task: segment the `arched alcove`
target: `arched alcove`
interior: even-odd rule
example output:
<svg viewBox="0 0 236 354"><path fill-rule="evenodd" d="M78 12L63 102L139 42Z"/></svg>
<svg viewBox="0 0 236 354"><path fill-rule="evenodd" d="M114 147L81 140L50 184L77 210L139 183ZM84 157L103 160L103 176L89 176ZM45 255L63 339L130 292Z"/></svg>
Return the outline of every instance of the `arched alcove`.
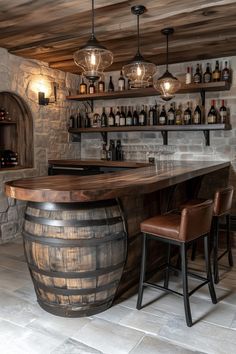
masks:
<svg viewBox="0 0 236 354"><path fill-rule="evenodd" d="M0 93L0 107L3 107L8 113L8 117L11 119L6 119L0 122L0 149L11 150L18 153L18 167L27 168L33 167L34 150L33 141L33 119L32 114L30 110L25 102L21 97L14 93L5 91Z"/></svg>

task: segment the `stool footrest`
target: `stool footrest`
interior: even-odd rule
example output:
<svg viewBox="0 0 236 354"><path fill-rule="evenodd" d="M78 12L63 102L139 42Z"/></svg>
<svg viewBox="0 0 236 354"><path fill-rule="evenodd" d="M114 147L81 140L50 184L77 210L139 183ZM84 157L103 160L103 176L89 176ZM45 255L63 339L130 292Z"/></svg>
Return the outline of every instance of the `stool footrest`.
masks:
<svg viewBox="0 0 236 354"><path fill-rule="evenodd" d="M223 256L229 252L228 248L227 250L226 250L216 259L219 260L223 257Z"/></svg>

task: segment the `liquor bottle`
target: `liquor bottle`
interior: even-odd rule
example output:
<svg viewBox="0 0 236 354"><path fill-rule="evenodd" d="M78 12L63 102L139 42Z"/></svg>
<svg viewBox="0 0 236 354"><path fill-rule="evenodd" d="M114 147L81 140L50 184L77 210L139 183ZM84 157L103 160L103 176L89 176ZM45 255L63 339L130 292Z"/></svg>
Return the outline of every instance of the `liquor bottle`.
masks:
<svg viewBox="0 0 236 354"><path fill-rule="evenodd" d="M105 83L101 77L100 80L98 82L98 92L101 93L105 92Z"/></svg>
<svg viewBox="0 0 236 354"><path fill-rule="evenodd" d="M116 160L116 151L115 144L114 140L110 140L109 149L110 154L111 156L111 160L114 161Z"/></svg>
<svg viewBox="0 0 236 354"><path fill-rule="evenodd" d="M88 113L86 110L84 121L84 128L86 128L90 127L90 120L88 114Z"/></svg>
<svg viewBox="0 0 236 354"><path fill-rule="evenodd" d="M190 108L190 104L191 103L187 102L187 107L184 112L183 121L184 124L187 125L192 123L192 113Z"/></svg>
<svg viewBox="0 0 236 354"><path fill-rule="evenodd" d="M115 126L119 126L120 124L120 114L119 107L117 107L117 110L115 116Z"/></svg>
<svg viewBox="0 0 236 354"><path fill-rule="evenodd" d="M108 86L108 92L113 92L114 90L114 85L112 80L112 76L110 76L110 78Z"/></svg>
<svg viewBox="0 0 236 354"><path fill-rule="evenodd" d="M115 124L115 117L113 112L113 108L111 106L110 111L108 118L108 125L109 127L113 127Z"/></svg>
<svg viewBox="0 0 236 354"><path fill-rule="evenodd" d="M175 113L174 106L173 102L170 106L170 107L167 114L167 124L172 125L176 124L175 123Z"/></svg>
<svg viewBox="0 0 236 354"><path fill-rule="evenodd" d="M120 115L120 120L119 125L121 126L125 126L126 124L126 116L124 111L124 107L122 105Z"/></svg>
<svg viewBox="0 0 236 354"><path fill-rule="evenodd" d="M206 70L203 76L203 81L204 83L208 83L212 81L212 74L210 68L210 63L207 63Z"/></svg>
<svg viewBox="0 0 236 354"><path fill-rule="evenodd" d="M215 102L213 99L211 102L211 107L208 114L207 121L208 124L215 124L217 121L217 112L215 108Z"/></svg>
<svg viewBox="0 0 236 354"><path fill-rule="evenodd" d="M225 66L223 70L222 71L222 80L224 81L228 81L229 83L230 79L230 70L229 70L227 61L225 61Z"/></svg>
<svg viewBox="0 0 236 354"><path fill-rule="evenodd" d="M168 124L167 123L167 116L165 108L165 107L163 104L162 108L159 118L159 124L162 125Z"/></svg>
<svg viewBox="0 0 236 354"><path fill-rule="evenodd" d="M107 152L106 145L107 144L103 143L101 151L101 160L107 160Z"/></svg>
<svg viewBox="0 0 236 354"><path fill-rule="evenodd" d="M82 77L79 89L80 94L87 94L87 85L84 81L83 75Z"/></svg>
<svg viewBox="0 0 236 354"><path fill-rule="evenodd" d="M146 125L147 118L146 113L144 109L144 105L142 105L142 108L140 112L139 111L138 120L138 125L142 126Z"/></svg>
<svg viewBox="0 0 236 354"><path fill-rule="evenodd" d="M216 60L215 69L212 74L212 81L217 82L215 81L220 81L221 75L221 73L219 67L219 62L220 61Z"/></svg>
<svg viewBox="0 0 236 354"><path fill-rule="evenodd" d="M129 105L128 110L126 117L126 126L132 126L133 124L133 119L131 109Z"/></svg>
<svg viewBox="0 0 236 354"><path fill-rule="evenodd" d="M120 91L124 91L125 89L125 79L123 75L122 70L120 72L120 76L118 80L118 90Z"/></svg>
<svg viewBox="0 0 236 354"><path fill-rule="evenodd" d="M177 125L181 125L183 124L182 113L182 107L180 103L176 111L175 125L176 124Z"/></svg>
<svg viewBox="0 0 236 354"><path fill-rule="evenodd" d="M220 123L225 124L227 123L227 108L225 106L224 100L222 100L222 102L221 106L219 110L220 118Z"/></svg>
<svg viewBox="0 0 236 354"><path fill-rule="evenodd" d="M108 120L107 117L105 110L105 107L103 107L103 109L101 117L101 127L106 127L108 122L106 121Z"/></svg>
<svg viewBox="0 0 236 354"><path fill-rule="evenodd" d="M157 125L158 123L159 107L157 110L157 106L156 104L153 108L153 125Z"/></svg>
<svg viewBox="0 0 236 354"><path fill-rule="evenodd" d="M89 87L89 94L94 94L95 92L95 87L94 82L90 82Z"/></svg>
<svg viewBox="0 0 236 354"><path fill-rule="evenodd" d="M148 114L147 125L149 126L153 126L154 116L154 107L150 106L150 108Z"/></svg>
<svg viewBox="0 0 236 354"><path fill-rule="evenodd" d="M194 111L193 118L193 124L201 124L201 110L199 106L200 105L197 105Z"/></svg>
<svg viewBox="0 0 236 354"><path fill-rule="evenodd" d="M69 128L75 128L75 118L72 114L69 118Z"/></svg>
<svg viewBox="0 0 236 354"><path fill-rule="evenodd" d="M82 117L79 111L76 117L75 127L77 128L81 128L82 122Z"/></svg>
<svg viewBox="0 0 236 354"><path fill-rule="evenodd" d="M191 84L192 80L192 77L190 67L187 67L187 71L185 79L185 83L187 84Z"/></svg>
<svg viewBox="0 0 236 354"><path fill-rule="evenodd" d="M202 77L201 73L200 66L201 65L197 64L196 71L194 75L193 81L195 82L193 83L201 83L202 81Z"/></svg>
<svg viewBox="0 0 236 354"><path fill-rule="evenodd" d="M117 140L116 149L116 160L118 161L122 161L123 159L123 153L122 149L121 142L120 140Z"/></svg>
<svg viewBox="0 0 236 354"><path fill-rule="evenodd" d="M136 126L139 124L139 116L137 110L135 109L133 113L133 125Z"/></svg>

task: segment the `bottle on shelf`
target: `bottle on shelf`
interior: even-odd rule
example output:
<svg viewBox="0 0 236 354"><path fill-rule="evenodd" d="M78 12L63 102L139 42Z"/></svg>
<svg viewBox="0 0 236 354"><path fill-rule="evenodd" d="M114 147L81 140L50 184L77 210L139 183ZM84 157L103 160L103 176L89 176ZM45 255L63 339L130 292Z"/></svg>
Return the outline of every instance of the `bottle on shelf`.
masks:
<svg viewBox="0 0 236 354"><path fill-rule="evenodd" d="M126 117L126 126L132 126L133 124L133 120L131 108L129 105L128 110Z"/></svg>
<svg viewBox="0 0 236 354"><path fill-rule="evenodd" d="M102 77L101 77L99 81L98 82L98 93L104 93L105 91L105 83Z"/></svg>
<svg viewBox="0 0 236 354"><path fill-rule="evenodd" d="M167 114L167 124L170 125L174 125L175 123L175 114L174 103L171 103L170 107Z"/></svg>
<svg viewBox="0 0 236 354"><path fill-rule="evenodd" d="M75 118L72 114L69 118L69 128L73 128L71 129L75 128Z"/></svg>
<svg viewBox="0 0 236 354"><path fill-rule="evenodd" d="M107 144L103 143L101 151L101 160L107 160L107 152L106 145Z"/></svg>
<svg viewBox="0 0 236 354"><path fill-rule="evenodd" d="M138 120L138 125L142 126L146 125L147 117L146 112L144 108L144 105L142 105L142 108L140 112L139 111Z"/></svg>
<svg viewBox="0 0 236 354"><path fill-rule="evenodd" d="M162 107L162 109L160 113L159 120L159 124L162 125L166 125L167 123L167 116L164 104Z"/></svg>
<svg viewBox="0 0 236 354"><path fill-rule="evenodd" d="M147 123L148 126L153 126L154 118L154 107L150 106L148 114Z"/></svg>
<svg viewBox="0 0 236 354"><path fill-rule="evenodd" d="M210 63L207 63L206 70L203 76L203 81L204 83L208 83L212 81L212 73L210 67Z"/></svg>
<svg viewBox="0 0 236 354"><path fill-rule="evenodd" d="M228 118L228 114L226 106L225 108L225 104L224 100L222 100L220 109L219 110L220 119L220 123L225 124L227 124Z"/></svg>
<svg viewBox="0 0 236 354"><path fill-rule="evenodd" d="M109 154L111 158L109 158L113 161L117 160L116 159L116 151L115 144L114 140L111 139L110 141L109 148Z"/></svg>
<svg viewBox="0 0 236 354"><path fill-rule="evenodd" d="M113 92L114 90L114 85L112 80L112 76L110 76L110 78L108 86L108 92Z"/></svg>
<svg viewBox="0 0 236 354"><path fill-rule="evenodd" d="M84 128L89 128L90 126L90 121L87 110L85 113L84 124Z"/></svg>
<svg viewBox="0 0 236 354"><path fill-rule="evenodd" d="M82 117L80 112L79 111L76 117L76 121L75 126L77 128L81 128L82 124Z"/></svg>
<svg viewBox="0 0 236 354"><path fill-rule="evenodd" d="M113 112L113 108L111 106L110 111L108 118L108 126L110 127L114 127L115 125L115 116Z"/></svg>
<svg viewBox="0 0 236 354"><path fill-rule="evenodd" d="M220 61L216 60L215 68L212 74L212 81L215 82L220 81L221 77L221 72L219 66L219 62Z"/></svg>
<svg viewBox="0 0 236 354"><path fill-rule="evenodd" d="M125 126L126 124L126 116L124 111L124 107L122 105L121 107L120 116L120 120L119 125L121 126Z"/></svg>
<svg viewBox="0 0 236 354"><path fill-rule="evenodd" d="M82 75L81 82L79 88L79 93L82 94L87 94L87 85L84 81L84 77Z"/></svg>
<svg viewBox="0 0 236 354"><path fill-rule="evenodd" d="M187 67L187 70L185 78L185 83L188 84L186 85L191 84L192 80L191 68L189 67Z"/></svg>
<svg viewBox="0 0 236 354"><path fill-rule="evenodd" d="M118 106L117 109L115 116L115 126L119 126L120 124L120 114L121 116L120 111Z"/></svg>
<svg viewBox="0 0 236 354"><path fill-rule="evenodd" d="M94 82L91 81L89 85L88 92L90 94L94 94L96 90L95 91L95 87Z"/></svg>
<svg viewBox="0 0 236 354"><path fill-rule="evenodd" d="M228 67L228 63L229 62L225 61L225 65L223 70L222 71L222 80L225 81L230 82L231 77L230 73L230 69Z"/></svg>
<svg viewBox="0 0 236 354"><path fill-rule="evenodd" d="M124 78L122 70L120 72L120 76L118 80L118 91L124 91L125 89L125 78Z"/></svg>
<svg viewBox="0 0 236 354"><path fill-rule="evenodd" d="M116 147L116 160L118 161L122 161L123 159L123 153L122 149L121 142L120 140L117 140Z"/></svg>
<svg viewBox="0 0 236 354"><path fill-rule="evenodd" d="M193 78L194 83L201 83L202 81L202 76L200 66L200 64L197 64L196 71Z"/></svg>
<svg viewBox="0 0 236 354"><path fill-rule="evenodd" d="M4 121L6 118L6 111L2 106L0 109L0 121Z"/></svg>
<svg viewBox="0 0 236 354"><path fill-rule="evenodd" d="M135 107L133 114L133 125L136 126L139 124L139 116L137 111Z"/></svg>
<svg viewBox="0 0 236 354"><path fill-rule="evenodd" d="M183 124L182 111L182 106L183 105L179 104L177 109L176 111L175 124L177 125L181 125Z"/></svg>
<svg viewBox="0 0 236 354"><path fill-rule="evenodd" d="M207 118L207 123L209 124L213 124L217 123L217 112L215 106L215 100L213 100L211 101L211 105Z"/></svg>
<svg viewBox="0 0 236 354"><path fill-rule="evenodd" d="M101 127L106 127L108 123L108 121L107 116L105 111L105 107L104 106L102 111L101 118Z"/></svg>
<svg viewBox="0 0 236 354"><path fill-rule="evenodd" d="M159 105L158 108L156 104L154 107L153 105L153 125L158 125L159 110Z"/></svg>
<svg viewBox="0 0 236 354"><path fill-rule="evenodd" d="M197 105L195 109L193 114L193 118L192 123L195 124L201 124L202 120L201 114L201 110L199 105Z"/></svg>
<svg viewBox="0 0 236 354"><path fill-rule="evenodd" d="M184 112L183 119L183 124L188 125L192 123L192 112L190 106L190 102L187 102L187 107Z"/></svg>

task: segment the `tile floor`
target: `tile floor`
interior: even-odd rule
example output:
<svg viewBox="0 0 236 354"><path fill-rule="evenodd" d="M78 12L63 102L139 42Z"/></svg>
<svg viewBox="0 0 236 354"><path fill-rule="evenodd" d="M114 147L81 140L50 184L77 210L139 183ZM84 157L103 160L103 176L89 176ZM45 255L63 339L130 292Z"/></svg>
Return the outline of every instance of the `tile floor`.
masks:
<svg viewBox="0 0 236 354"><path fill-rule="evenodd" d="M172 295L168 295L148 289L145 290L144 301L148 305L138 312L135 308L136 302L136 295L122 301L108 310L95 316L74 319L57 317L49 314L40 308L37 303L33 287L24 258L21 240L0 246L0 354L96 354L100 353L109 354L152 354L156 353L175 354L199 353L230 354L236 354L236 270L225 267L223 258L221 269L221 282L215 289L220 302L213 306L209 299L207 286L201 289L191 297L191 308L195 325L191 328L186 327L184 317L182 299ZM172 276L171 285L177 289L181 286L178 277ZM193 267L200 272L202 260L199 256ZM196 281L192 281L190 285L194 285ZM158 301L153 301L158 297Z"/></svg>

